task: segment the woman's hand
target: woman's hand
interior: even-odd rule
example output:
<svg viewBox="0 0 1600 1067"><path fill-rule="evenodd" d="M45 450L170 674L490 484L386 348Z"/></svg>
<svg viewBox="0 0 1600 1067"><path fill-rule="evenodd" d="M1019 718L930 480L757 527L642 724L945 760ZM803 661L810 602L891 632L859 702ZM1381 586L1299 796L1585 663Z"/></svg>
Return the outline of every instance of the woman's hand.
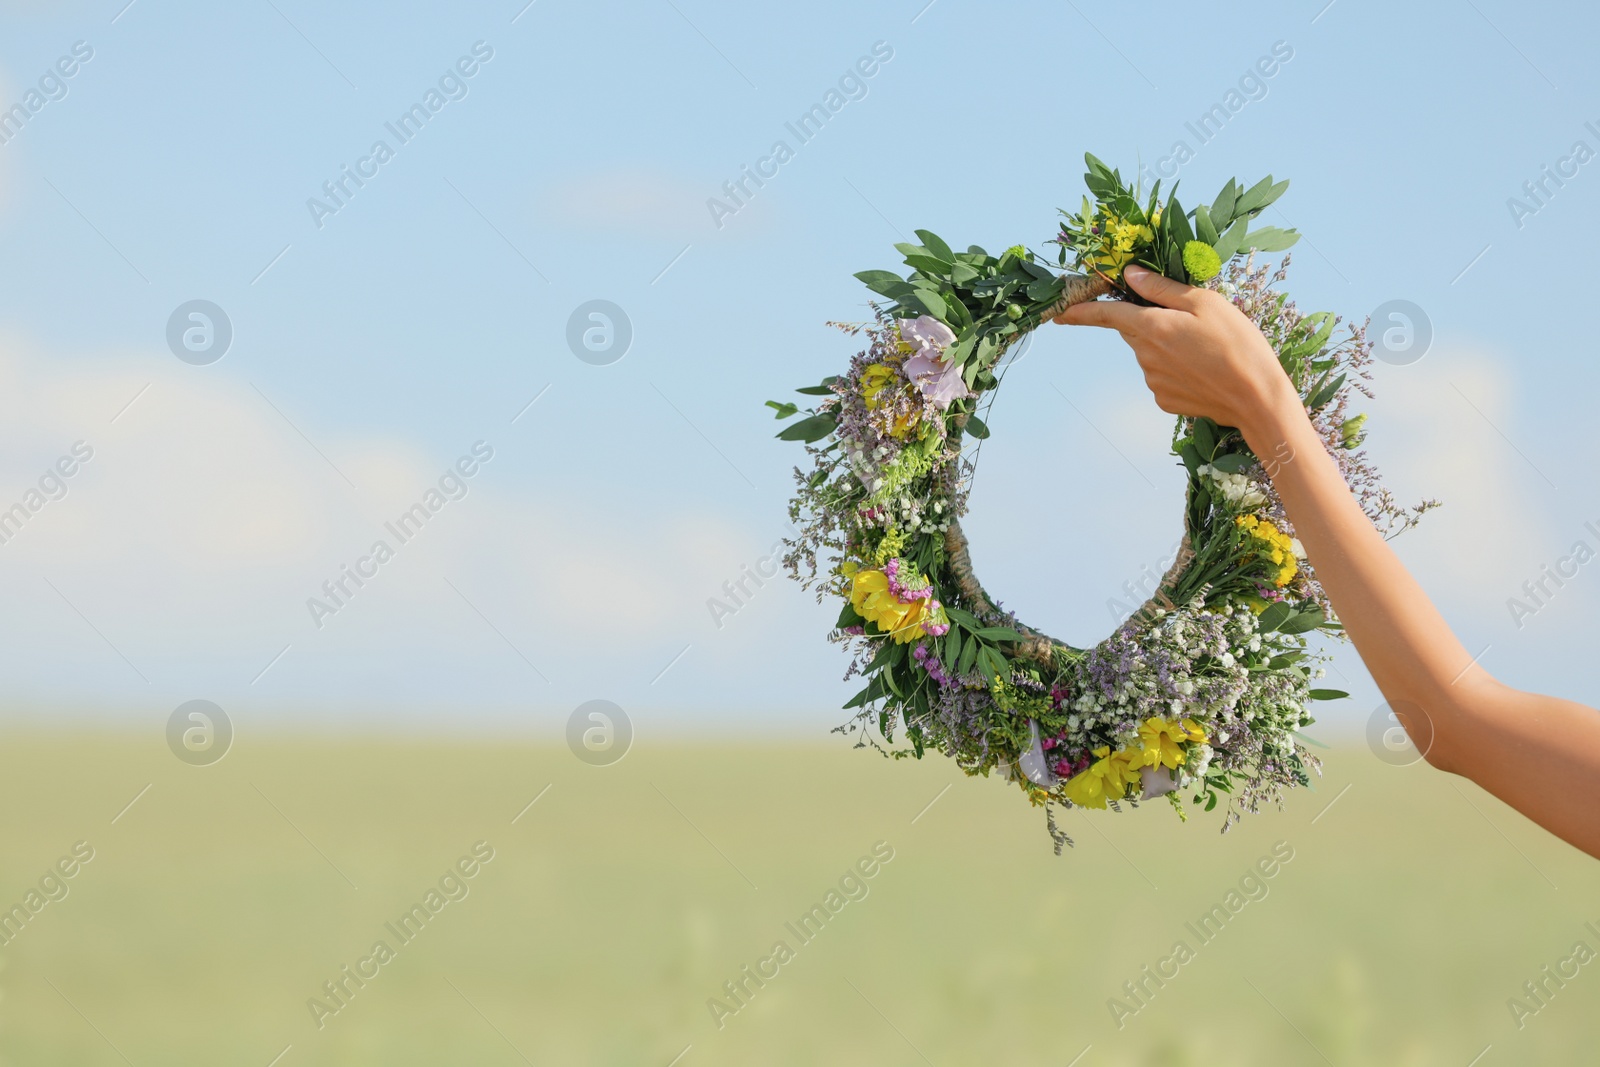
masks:
<svg viewBox="0 0 1600 1067"><path fill-rule="evenodd" d="M1247 438L1303 408L1269 343L1253 323L1224 297L1214 291L1187 286L1140 267L1129 266L1123 276L1133 290L1160 307L1143 307L1124 301L1092 301L1074 305L1053 320L1059 323L1107 327L1118 330L1133 350L1158 405L1168 413L1209 417L1220 425L1238 427Z"/></svg>
<svg viewBox="0 0 1600 1067"><path fill-rule="evenodd" d="M1116 301L1086 302L1069 308L1054 321L1116 328L1133 349L1159 405L1169 413L1207 417L1240 430L1257 457L1273 457L1266 468L1323 587L1387 702L1432 765L1469 778L1557 835L1600 859L1600 714L1571 701L1514 690L1497 682L1461 645L1431 601L1394 554L1355 500L1268 342L1250 320L1217 293L1180 284L1133 266L1124 272L1129 285L1157 308Z"/></svg>

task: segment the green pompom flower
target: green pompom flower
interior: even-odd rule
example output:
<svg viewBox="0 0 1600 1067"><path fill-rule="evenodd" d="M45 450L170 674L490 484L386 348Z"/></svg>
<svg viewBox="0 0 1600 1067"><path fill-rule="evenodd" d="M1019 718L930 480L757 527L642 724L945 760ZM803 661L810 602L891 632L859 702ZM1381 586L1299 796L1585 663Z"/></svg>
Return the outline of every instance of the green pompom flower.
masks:
<svg viewBox="0 0 1600 1067"><path fill-rule="evenodd" d="M1211 245L1201 240L1188 241L1183 249L1182 260L1192 283L1200 283L1215 277L1221 270L1221 261L1219 255Z"/></svg>

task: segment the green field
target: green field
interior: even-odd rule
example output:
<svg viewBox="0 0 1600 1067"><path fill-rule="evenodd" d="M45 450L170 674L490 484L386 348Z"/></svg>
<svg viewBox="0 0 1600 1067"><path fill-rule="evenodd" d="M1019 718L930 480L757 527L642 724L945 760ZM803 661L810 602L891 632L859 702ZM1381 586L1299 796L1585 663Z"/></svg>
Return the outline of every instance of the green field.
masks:
<svg viewBox="0 0 1600 1067"><path fill-rule="evenodd" d="M0 1060L7 1064L160 1065L307 1065L498 1064L713 1065L1071 1064L1165 1064L1466 1065L1488 1045L1481 1066L1594 1063L1600 965L1584 966L1517 1028L1506 1002L1583 942L1600 949L1600 868L1471 786L1423 767L1389 768L1362 749L1331 752L1320 787L1219 837L1215 814L1181 825L1165 805L1065 822L1078 847L1055 858L1040 814L998 782L964 779L942 758L903 764L833 746L640 746L611 768L584 766L563 747L515 743L244 741L211 768L180 764L160 739L12 737L4 743L0 907L10 908L82 840L95 851L0 951ZM787 930L880 841L892 850L807 944ZM387 930L481 840L494 857L446 886L452 893L407 944ZM773 975L718 1027L707 1005L747 964ZM1294 858L1246 885L1229 914L1227 895L1275 845ZM1139 1006L1122 988L1148 965L1173 974ZM347 964L373 975L338 1004L322 991ZM1206 944L1188 928L1216 904L1229 916ZM1107 1002L1116 995L1129 1007L1119 1030ZM792 958L762 965L782 939ZM393 954L381 964L369 955L381 938ZM320 1030L307 1002L324 999Z"/></svg>

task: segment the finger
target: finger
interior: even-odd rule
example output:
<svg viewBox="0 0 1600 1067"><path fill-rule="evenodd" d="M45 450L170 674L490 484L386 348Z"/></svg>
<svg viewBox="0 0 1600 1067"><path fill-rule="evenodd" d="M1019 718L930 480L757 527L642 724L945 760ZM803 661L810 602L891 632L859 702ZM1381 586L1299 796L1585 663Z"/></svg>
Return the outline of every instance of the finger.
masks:
<svg viewBox="0 0 1600 1067"><path fill-rule="evenodd" d="M1124 279L1135 292L1153 303L1169 308L1192 312L1196 311L1200 304L1202 290L1176 281L1142 267L1129 265L1124 272Z"/></svg>
<svg viewBox="0 0 1600 1067"><path fill-rule="evenodd" d="M1153 309L1141 308L1122 300L1094 300L1073 305L1055 318L1055 322L1064 324L1096 326L1114 329L1124 333L1137 332L1142 318Z"/></svg>

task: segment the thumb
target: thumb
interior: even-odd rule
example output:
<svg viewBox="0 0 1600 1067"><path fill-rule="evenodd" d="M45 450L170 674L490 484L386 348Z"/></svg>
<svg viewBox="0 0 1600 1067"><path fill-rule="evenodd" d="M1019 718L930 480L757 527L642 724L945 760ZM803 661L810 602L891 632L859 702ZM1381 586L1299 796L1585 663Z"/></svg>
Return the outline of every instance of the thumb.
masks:
<svg viewBox="0 0 1600 1067"><path fill-rule="evenodd" d="M1155 304L1170 308L1188 311L1195 311L1198 304L1197 297L1200 291L1194 287L1175 281L1163 275L1136 265L1130 265L1124 271L1124 279L1134 292Z"/></svg>

